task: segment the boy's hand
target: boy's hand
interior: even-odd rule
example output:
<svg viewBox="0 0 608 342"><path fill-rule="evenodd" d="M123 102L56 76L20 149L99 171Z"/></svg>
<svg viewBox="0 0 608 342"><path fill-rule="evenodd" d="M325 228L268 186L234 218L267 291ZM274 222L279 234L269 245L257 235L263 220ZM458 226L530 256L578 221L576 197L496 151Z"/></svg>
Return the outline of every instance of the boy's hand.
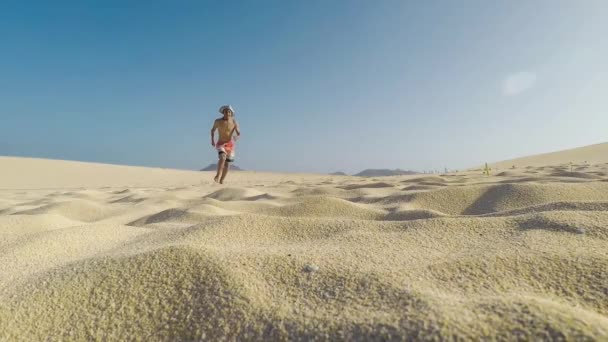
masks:
<svg viewBox="0 0 608 342"><path fill-rule="evenodd" d="M214 148L215 146L215 144L213 140L212 139L211 144Z"/></svg>

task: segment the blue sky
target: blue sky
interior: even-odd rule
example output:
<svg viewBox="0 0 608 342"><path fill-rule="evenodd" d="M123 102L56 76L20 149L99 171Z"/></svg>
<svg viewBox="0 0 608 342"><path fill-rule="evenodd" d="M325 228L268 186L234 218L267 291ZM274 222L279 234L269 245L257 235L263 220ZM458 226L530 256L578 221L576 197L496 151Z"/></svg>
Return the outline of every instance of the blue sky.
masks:
<svg viewBox="0 0 608 342"><path fill-rule="evenodd" d="M0 6L0 154L138 165L196 169L215 161L216 155L210 145L209 131L220 105L228 103L235 106L243 135L237 149L237 164L248 169L279 171L328 172L339 170L354 172L367 168L439 169L468 167L492 161L608 141L608 40L608 1L522 1L356 1L290 1L246 1L75 1L3 2Z"/></svg>

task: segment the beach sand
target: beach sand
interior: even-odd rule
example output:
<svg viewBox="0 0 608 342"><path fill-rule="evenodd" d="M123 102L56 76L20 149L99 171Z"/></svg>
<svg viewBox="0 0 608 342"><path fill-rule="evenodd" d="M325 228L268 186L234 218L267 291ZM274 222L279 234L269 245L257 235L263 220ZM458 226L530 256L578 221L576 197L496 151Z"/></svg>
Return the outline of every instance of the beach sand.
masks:
<svg viewBox="0 0 608 342"><path fill-rule="evenodd" d="M295 340L512 339L608 339L608 156L603 145L595 145L596 154L589 152L570 169L571 155L553 157L548 163L528 158L528 164L507 170L508 161L487 177L477 170L450 174L367 178L343 176L233 172L224 186L214 184L210 173L21 158L0 157L0 341L67 340Z"/></svg>

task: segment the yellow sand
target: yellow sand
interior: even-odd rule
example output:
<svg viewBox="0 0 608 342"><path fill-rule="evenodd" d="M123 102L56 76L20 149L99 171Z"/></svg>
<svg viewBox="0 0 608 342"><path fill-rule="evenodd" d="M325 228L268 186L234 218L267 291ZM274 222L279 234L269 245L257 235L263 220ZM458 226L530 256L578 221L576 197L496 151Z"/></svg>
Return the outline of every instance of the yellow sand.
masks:
<svg viewBox="0 0 608 342"><path fill-rule="evenodd" d="M559 162L523 167L486 176L477 171L443 175L370 178L243 172L230 174L225 187L212 183L212 173L179 171L21 158L0 158L0 341L67 340L299 340L510 339L608 340L608 163L600 147L597 157L584 148L588 163L577 164L572 174Z"/></svg>

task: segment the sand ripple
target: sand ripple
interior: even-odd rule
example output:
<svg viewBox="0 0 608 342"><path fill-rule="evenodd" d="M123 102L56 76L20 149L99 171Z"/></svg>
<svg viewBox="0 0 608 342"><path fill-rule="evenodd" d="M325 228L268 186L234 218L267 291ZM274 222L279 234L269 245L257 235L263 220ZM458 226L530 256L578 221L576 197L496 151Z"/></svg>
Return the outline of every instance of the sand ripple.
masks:
<svg viewBox="0 0 608 342"><path fill-rule="evenodd" d="M477 172L425 177L388 177L382 182L351 177L239 174L227 188L212 183L208 173L198 173L196 183L156 187L144 182L145 170L141 170L143 187L118 187L53 190L3 190L0 207L0 340L21 341L46 340L361 340L537 339L608 340L608 184L605 177L608 165L590 165L571 174L564 174L563 166L506 171L497 176L483 177ZM155 171L154 177L172 173Z"/></svg>

